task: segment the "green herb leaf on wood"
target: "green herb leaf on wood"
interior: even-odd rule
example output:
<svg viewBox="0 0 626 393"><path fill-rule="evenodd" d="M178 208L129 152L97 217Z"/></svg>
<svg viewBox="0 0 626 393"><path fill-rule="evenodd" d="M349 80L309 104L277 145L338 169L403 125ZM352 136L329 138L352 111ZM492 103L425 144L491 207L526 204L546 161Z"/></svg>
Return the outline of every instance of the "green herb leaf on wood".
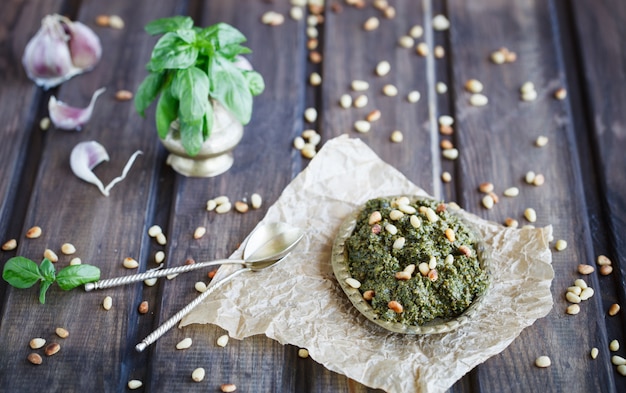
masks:
<svg viewBox="0 0 626 393"><path fill-rule="evenodd" d="M145 26L145 30L148 34L153 35L163 34L169 32L174 32L180 29L191 29L193 26L193 21L190 17L186 16L175 16L173 17L163 18L155 20L149 23Z"/></svg>
<svg viewBox="0 0 626 393"><path fill-rule="evenodd" d="M145 115L145 111L156 98L158 95L163 85L165 78L165 72L159 72L157 73L150 73L141 83L137 90L134 101L136 111L143 117Z"/></svg>
<svg viewBox="0 0 626 393"><path fill-rule="evenodd" d="M203 133L202 131L204 123L204 118L199 118L201 119L190 121L180 120L180 130L181 142L186 152L191 156L196 156L199 152L202 146L203 140Z"/></svg>
<svg viewBox="0 0 626 393"><path fill-rule="evenodd" d="M31 287L39 281L44 278L39 269L36 263L26 258L19 256L17 256L9 259L6 263L3 270L3 279L8 282L11 286L22 289Z"/></svg>
<svg viewBox="0 0 626 393"><path fill-rule="evenodd" d="M249 89L252 95L256 96L260 94L264 91L265 87L264 81L262 77L258 72L254 71L244 71L243 75L246 79L248 83Z"/></svg>
<svg viewBox="0 0 626 393"><path fill-rule="evenodd" d="M201 119L205 114L209 105L209 77L197 67L192 67L187 69L177 70L172 82L171 89L172 96L178 99L180 103L178 113L182 121L195 121Z"/></svg>
<svg viewBox="0 0 626 393"><path fill-rule="evenodd" d="M168 69L183 69L193 66L198 56L198 49L192 45L186 42L175 33L169 32L159 39L153 50L150 62L147 67L152 72L159 72Z"/></svg>
<svg viewBox="0 0 626 393"><path fill-rule="evenodd" d="M243 75L240 69L231 62L226 59L219 56L215 56L209 68L209 75L211 82L211 94L214 98L222 103L228 110L232 112L236 119L245 125L250 121L252 110L252 95L249 89L247 80Z"/></svg>
<svg viewBox="0 0 626 393"><path fill-rule="evenodd" d="M59 271L56 277L57 283L62 290L70 290L86 283L98 281L100 278L100 269L95 266L84 264L79 265L71 265L64 268Z"/></svg>
<svg viewBox="0 0 626 393"><path fill-rule="evenodd" d="M232 26L225 23L218 23L202 30L200 35L211 42L217 50L226 46L234 44L239 44L246 41L246 37L239 30Z"/></svg>
<svg viewBox="0 0 626 393"><path fill-rule="evenodd" d="M162 93L157 104L155 117L156 119L156 125L158 134L161 139L165 139L169 131L171 123L178 117L178 111L179 101L170 95L169 89L165 89Z"/></svg>
<svg viewBox="0 0 626 393"><path fill-rule="evenodd" d="M55 267L54 266L50 260L46 258L44 258L41 263L39 267L40 272L43 277L42 278L43 281L51 283L55 281L56 277Z"/></svg>

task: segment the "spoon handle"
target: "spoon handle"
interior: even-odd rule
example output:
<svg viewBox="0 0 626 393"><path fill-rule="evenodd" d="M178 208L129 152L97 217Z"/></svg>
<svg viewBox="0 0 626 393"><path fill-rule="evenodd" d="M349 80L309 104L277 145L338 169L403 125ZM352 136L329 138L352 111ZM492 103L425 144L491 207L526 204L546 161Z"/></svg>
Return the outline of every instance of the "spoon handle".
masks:
<svg viewBox="0 0 626 393"><path fill-rule="evenodd" d="M190 303L161 325L147 337L143 339L141 343L137 344L135 348L138 352L142 352L146 347L153 343L180 321L185 316L219 287L234 277L246 271L250 271L250 268L243 268L232 273L209 288Z"/></svg>
<svg viewBox="0 0 626 393"><path fill-rule="evenodd" d="M191 271L208 267L227 263L244 264L244 260L224 259L214 261L197 263L189 265L184 265L170 268L154 270L150 270L143 273L102 280L92 283L85 284L84 289L88 292L93 290L113 287L132 283L152 278L156 278Z"/></svg>

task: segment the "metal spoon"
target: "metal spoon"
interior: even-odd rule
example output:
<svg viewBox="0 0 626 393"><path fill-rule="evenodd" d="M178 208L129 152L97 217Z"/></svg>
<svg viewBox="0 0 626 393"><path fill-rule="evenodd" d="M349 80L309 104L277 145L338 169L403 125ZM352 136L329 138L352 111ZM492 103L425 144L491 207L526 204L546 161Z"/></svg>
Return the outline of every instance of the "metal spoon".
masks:
<svg viewBox="0 0 626 393"><path fill-rule="evenodd" d="M254 231L249 238L244 249L244 259L224 259L187 265L164 269L153 269L143 273L102 280L84 285L84 289L88 292L93 290L113 287L150 279L201 269L206 267L224 264L241 264L250 270L256 271L271 266L290 252L297 244L303 235L302 231L284 223L272 223L261 226Z"/></svg>
<svg viewBox="0 0 626 393"><path fill-rule="evenodd" d="M244 249L243 260L234 263L244 264L244 268L236 271L216 283L160 326L135 347L138 352L142 352L146 347L153 343L170 329L219 287L234 277L248 271L258 271L272 266L285 259L303 237L303 231L283 223L277 223L257 228L251 235ZM230 264L234 260L227 260Z"/></svg>

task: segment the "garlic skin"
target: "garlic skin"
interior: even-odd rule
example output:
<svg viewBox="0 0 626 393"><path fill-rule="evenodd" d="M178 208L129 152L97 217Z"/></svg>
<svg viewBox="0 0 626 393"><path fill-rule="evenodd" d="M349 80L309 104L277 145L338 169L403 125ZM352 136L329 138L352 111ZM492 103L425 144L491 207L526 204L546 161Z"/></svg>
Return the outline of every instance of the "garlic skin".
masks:
<svg viewBox="0 0 626 393"><path fill-rule="evenodd" d="M73 22L67 18L56 14L44 16L40 28L27 44L22 59L22 63L29 78L45 90L58 85L74 76L92 69L100 59L102 50L100 40L90 28L79 22Z"/></svg>
<svg viewBox="0 0 626 393"><path fill-rule="evenodd" d="M70 106L61 101L57 100L55 96L51 96L48 104L49 116L52 122L57 128L69 130L75 130L80 131L83 125L87 123L91 118L96 100L106 89L104 87L99 89L93 94L89 105L85 108L78 108Z"/></svg>

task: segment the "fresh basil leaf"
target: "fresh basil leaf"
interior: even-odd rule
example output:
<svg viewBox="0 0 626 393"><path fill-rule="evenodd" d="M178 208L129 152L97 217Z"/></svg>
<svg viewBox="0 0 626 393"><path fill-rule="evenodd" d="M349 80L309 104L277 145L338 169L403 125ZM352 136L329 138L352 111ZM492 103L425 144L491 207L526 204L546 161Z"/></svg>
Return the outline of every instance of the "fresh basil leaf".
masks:
<svg viewBox="0 0 626 393"><path fill-rule="evenodd" d="M64 268L59 271L56 278L59 287L64 290L70 290L86 283L98 281L100 278L100 270L98 267L86 264L79 265L71 265Z"/></svg>
<svg viewBox="0 0 626 393"><path fill-rule="evenodd" d="M223 56L230 60L234 60L236 56L242 54L248 54L253 52L248 48L237 44L233 44L220 48L219 53Z"/></svg>
<svg viewBox="0 0 626 393"><path fill-rule="evenodd" d="M265 87L264 79L258 72L254 71L244 71L243 74L247 81L249 89L252 95L256 96L260 94L264 91Z"/></svg>
<svg viewBox="0 0 626 393"><path fill-rule="evenodd" d="M135 109L142 117L145 116L145 111L156 98L162 87L165 79L165 72L157 72L155 73L149 73L139 86L134 99Z"/></svg>
<svg viewBox="0 0 626 393"><path fill-rule="evenodd" d="M45 300L46 298L45 296L47 291L54 281L42 281L40 287L39 300L41 304L45 304Z"/></svg>
<svg viewBox="0 0 626 393"><path fill-rule="evenodd" d="M193 26L193 21L191 17L185 16L175 16L173 17L163 18L155 20L149 23L145 26L145 30L148 34L153 35L161 34L169 32L173 32L180 29L191 29Z"/></svg>
<svg viewBox="0 0 626 393"><path fill-rule="evenodd" d="M237 67L229 60L219 56L215 56L211 60L209 68L211 96L225 106L235 117L239 121L245 125L250 121L252 112L252 106L253 102L252 95L248 87L248 82L243 75L242 70Z"/></svg>
<svg viewBox="0 0 626 393"><path fill-rule="evenodd" d="M183 69L193 66L198 56L198 49L182 39L175 33L169 32L159 39L152 52L151 58L147 66L149 71L158 72L167 69Z"/></svg>
<svg viewBox="0 0 626 393"><path fill-rule="evenodd" d="M209 105L209 77L197 67L192 67L187 69L177 70L172 82L171 89L172 95L179 100L179 116L182 121L194 121L202 118L205 114Z"/></svg>
<svg viewBox="0 0 626 393"><path fill-rule="evenodd" d="M196 32L192 29L180 29L176 31L176 34L185 42L189 44L193 44L196 40Z"/></svg>
<svg viewBox="0 0 626 393"><path fill-rule="evenodd" d="M200 35L210 41L214 45L217 50L226 46L234 44L238 44L246 41L246 37L239 30L232 26L225 23L218 23L203 29L200 33Z"/></svg>
<svg viewBox="0 0 626 393"><path fill-rule="evenodd" d="M178 117L178 110L179 104L178 100L173 97L168 89L164 89L161 94L157 104L155 115L156 125L158 134L161 139L165 139L169 131L171 123Z"/></svg>
<svg viewBox="0 0 626 393"><path fill-rule="evenodd" d="M207 106L207 111L203 119L203 140L205 141L210 137L212 130L214 122L214 112L212 104Z"/></svg>
<svg viewBox="0 0 626 393"><path fill-rule="evenodd" d="M204 121L202 117L200 119L192 121L186 121L180 120L180 130L181 142L185 150L191 157L196 156L199 152L202 146L203 140L203 132L202 132Z"/></svg>
<svg viewBox="0 0 626 393"><path fill-rule="evenodd" d="M6 263L3 270L3 279L8 282L11 286L22 289L31 287L39 281L44 278L40 272L36 263L29 259L19 256L17 256L9 259Z"/></svg>
<svg viewBox="0 0 626 393"><path fill-rule="evenodd" d="M44 258L41 263L39 267L39 271L43 277L43 281L51 283L55 281L55 268L51 261L49 259L45 258Z"/></svg>

